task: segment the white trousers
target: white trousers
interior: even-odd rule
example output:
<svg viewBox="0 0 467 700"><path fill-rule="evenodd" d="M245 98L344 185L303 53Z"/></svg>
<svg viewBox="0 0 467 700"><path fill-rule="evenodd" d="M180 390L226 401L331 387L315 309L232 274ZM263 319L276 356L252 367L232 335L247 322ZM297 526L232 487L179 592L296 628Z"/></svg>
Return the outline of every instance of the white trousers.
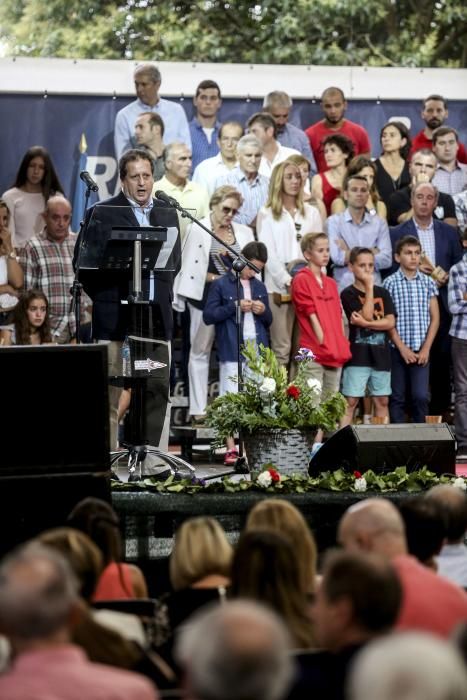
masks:
<svg viewBox="0 0 467 700"><path fill-rule="evenodd" d="M190 400L189 411L190 415L205 415L207 404L210 355L215 335L215 325L205 325L202 316L202 311L188 303L190 314L190 340L191 346L190 350L188 368L190 395Z"/></svg>
<svg viewBox="0 0 467 700"><path fill-rule="evenodd" d="M238 384L236 380L231 378L238 376L238 362L225 361L227 362L219 362L219 397L229 392L236 393L238 392Z"/></svg>

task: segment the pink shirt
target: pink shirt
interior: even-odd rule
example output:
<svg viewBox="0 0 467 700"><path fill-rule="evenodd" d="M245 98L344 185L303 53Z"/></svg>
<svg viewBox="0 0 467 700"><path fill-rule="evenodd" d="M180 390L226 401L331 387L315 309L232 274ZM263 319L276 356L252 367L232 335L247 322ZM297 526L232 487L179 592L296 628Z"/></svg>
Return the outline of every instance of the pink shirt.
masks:
<svg viewBox="0 0 467 700"><path fill-rule="evenodd" d="M65 644L20 654L8 671L0 675L0 698L11 700L157 700L158 694L149 680L136 673L90 662L80 648L70 644Z"/></svg>
<svg viewBox="0 0 467 700"><path fill-rule="evenodd" d="M401 555L394 558L392 562L399 576L402 585L403 593L402 603L396 628L400 630L418 630L427 631L445 638L449 636L457 624L467 621L467 594L458 586L423 565L414 557L406 555Z"/></svg>

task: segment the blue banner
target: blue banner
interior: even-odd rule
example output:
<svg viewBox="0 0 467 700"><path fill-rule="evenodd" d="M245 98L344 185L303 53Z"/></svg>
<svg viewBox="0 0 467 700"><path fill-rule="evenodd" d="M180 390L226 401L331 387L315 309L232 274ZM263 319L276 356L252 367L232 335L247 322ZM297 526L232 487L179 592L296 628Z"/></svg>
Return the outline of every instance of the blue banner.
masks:
<svg viewBox="0 0 467 700"><path fill-rule="evenodd" d="M81 199L75 199L77 180L84 161L79 147L82 134L85 134L87 144L86 167L99 186L99 198L111 197L119 188L113 145L113 127L117 111L130 102L130 98L114 98L110 97L0 94L0 148L3 155L0 173L0 194L12 186L21 159L28 148L34 145L42 145L48 149L58 173L67 197L78 206ZM412 123L411 134L417 133L424 125L420 117L420 101L374 101L350 101L346 117L363 125L369 133L375 157L379 155L379 131L388 118L405 117ZM220 116L221 121L234 118L244 124L250 115L261 109L262 99L232 99L224 98ZM291 121L303 129L323 117L318 101L311 100L295 100ZM467 143L467 101L449 101L449 124L458 130L463 143ZM180 101L190 120L193 112L191 99L186 99ZM97 196L92 194L90 204L97 200ZM83 212L77 212L78 220Z"/></svg>

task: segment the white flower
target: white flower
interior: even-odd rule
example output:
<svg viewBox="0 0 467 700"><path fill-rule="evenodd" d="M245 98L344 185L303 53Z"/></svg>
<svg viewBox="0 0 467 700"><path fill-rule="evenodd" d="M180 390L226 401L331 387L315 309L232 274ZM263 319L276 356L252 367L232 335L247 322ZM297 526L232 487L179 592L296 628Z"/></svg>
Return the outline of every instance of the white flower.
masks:
<svg viewBox="0 0 467 700"><path fill-rule="evenodd" d="M362 492L367 490L367 483L365 478L364 477L360 477L355 480L354 487L356 491L362 491Z"/></svg>
<svg viewBox="0 0 467 700"><path fill-rule="evenodd" d="M454 487L464 491L467 489L467 485L463 477L458 477L451 483Z"/></svg>
<svg viewBox="0 0 467 700"><path fill-rule="evenodd" d="M261 472L257 478L257 481L259 485L265 488L267 488L271 485L272 481L272 478L270 472L266 470L262 472Z"/></svg>
<svg viewBox="0 0 467 700"><path fill-rule="evenodd" d="M276 382L273 378L267 377L265 377L259 389L261 393L273 393L276 389Z"/></svg>
<svg viewBox="0 0 467 700"><path fill-rule="evenodd" d="M322 385L320 381L317 379L311 377L307 379L307 384L310 389L319 393L322 391Z"/></svg>

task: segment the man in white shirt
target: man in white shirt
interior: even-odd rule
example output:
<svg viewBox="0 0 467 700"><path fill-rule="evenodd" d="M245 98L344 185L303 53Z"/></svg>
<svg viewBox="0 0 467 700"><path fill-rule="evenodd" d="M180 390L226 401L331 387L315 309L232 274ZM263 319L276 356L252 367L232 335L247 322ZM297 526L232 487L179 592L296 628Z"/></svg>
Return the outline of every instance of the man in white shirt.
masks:
<svg viewBox="0 0 467 700"><path fill-rule="evenodd" d="M300 154L298 150L283 146L276 140L277 132L277 126L275 120L270 114L263 112L253 114L248 121L247 126L248 132L256 136L262 146L263 152L259 169L259 173L270 179L273 170L275 166L281 163L290 156Z"/></svg>
<svg viewBox="0 0 467 700"><path fill-rule="evenodd" d="M243 128L239 122L231 121L223 124L219 131L218 143L220 150L218 154L199 163L196 167L193 176L193 182L202 186L207 190L209 195L212 195L215 189L217 179L229 173L238 163L236 150L237 144L243 133Z"/></svg>
<svg viewBox="0 0 467 700"><path fill-rule="evenodd" d="M165 126L164 142L168 143L178 140L183 142L191 148L191 138L187 118L184 110L181 105L159 97L159 91L161 84L161 75L159 69L151 63L142 63L135 68L134 75L134 81L137 99L119 111L116 116L114 134L114 141L115 153L117 160L127 150L134 148L133 140L135 123L138 115L144 112L157 112L163 121Z"/></svg>
<svg viewBox="0 0 467 700"><path fill-rule="evenodd" d="M178 201L182 207L191 210L192 215L200 220L209 214L209 199L207 190L200 185L189 180L192 164L192 156L191 151L184 143L175 142L168 145L164 151L165 169L165 176L155 183L153 193L160 189ZM189 220L179 216L180 230L181 239L183 243Z"/></svg>

